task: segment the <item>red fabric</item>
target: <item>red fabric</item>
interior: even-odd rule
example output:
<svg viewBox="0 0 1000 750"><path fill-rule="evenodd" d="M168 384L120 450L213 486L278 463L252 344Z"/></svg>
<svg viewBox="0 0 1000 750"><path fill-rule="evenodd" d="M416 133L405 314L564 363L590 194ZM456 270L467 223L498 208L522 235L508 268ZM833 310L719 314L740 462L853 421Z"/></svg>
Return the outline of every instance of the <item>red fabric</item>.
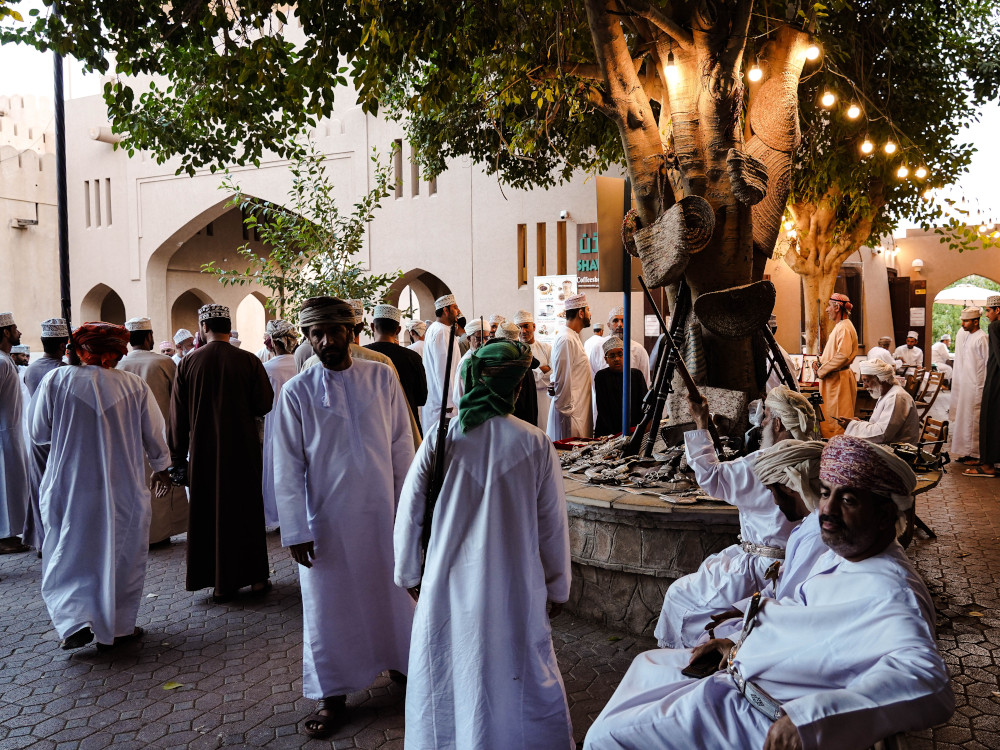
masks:
<svg viewBox="0 0 1000 750"><path fill-rule="evenodd" d="M849 312L853 309L853 305L847 295L839 293L834 293L830 299L836 301L843 303L845 309Z"/></svg>
<svg viewBox="0 0 1000 750"><path fill-rule="evenodd" d="M844 435L839 435L830 439L821 454L820 479L828 484L869 489L879 494L886 495L892 494L909 495L910 492L899 475L888 467L881 457L884 453L883 449L863 439Z"/></svg>
<svg viewBox="0 0 1000 750"><path fill-rule="evenodd" d="M114 368L120 359L126 355L129 338L129 332L122 326L99 322L94 323L85 323L73 332L70 345L83 363L89 365L96 365L108 368Z"/></svg>

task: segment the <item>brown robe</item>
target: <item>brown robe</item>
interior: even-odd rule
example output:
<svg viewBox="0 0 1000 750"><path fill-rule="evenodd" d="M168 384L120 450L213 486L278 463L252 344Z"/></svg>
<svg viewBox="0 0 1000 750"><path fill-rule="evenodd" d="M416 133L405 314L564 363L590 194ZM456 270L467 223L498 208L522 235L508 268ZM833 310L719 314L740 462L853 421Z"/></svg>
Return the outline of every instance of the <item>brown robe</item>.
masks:
<svg viewBox="0 0 1000 750"><path fill-rule="evenodd" d="M844 429L833 417L851 418L855 417L855 407L857 395L857 379L850 367L851 363L858 354L858 337L854 327L850 320L845 318L839 321L832 330L819 361L819 390L823 400L824 421L820 423L821 433L824 438L829 438L844 432Z"/></svg>
<svg viewBox="0 0 1000 750"><path fill-rule="evenodd" d="M166 424L170 424L170 400L177 367L171 357L151 351L133 349L118 364L117 368L132 373L143 379L150 388ZM149 532L149 543L154 544L188 531L188 501L183 488L171 486L165 497L158 498L150 491L152 515ZM153 468L145 461L144 476L149 477Z"/></svg>
<svg viewBox="0 0 1000 750"><path fill-rule="evenodd" d="M262 452L254 419L270 412L274 394L263 366L257 357L222 341L208 343L186 356L180 364L172 393L168 439L174 467L189 461L190 509L187 556L187 591L211 587L224 594L269 578L262 491Z"/></svg>

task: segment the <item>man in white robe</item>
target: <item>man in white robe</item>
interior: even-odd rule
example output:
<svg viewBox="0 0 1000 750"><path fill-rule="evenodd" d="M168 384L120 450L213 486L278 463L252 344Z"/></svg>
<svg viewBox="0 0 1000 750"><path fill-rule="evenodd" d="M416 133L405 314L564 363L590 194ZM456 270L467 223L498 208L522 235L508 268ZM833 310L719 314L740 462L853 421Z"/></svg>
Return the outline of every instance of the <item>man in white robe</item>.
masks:
<svg viewBox="0 0 1000 750"><path fill-rule="evenodd" d="M923 350L916 346L919 337L917 332L912 330L907 333L906 343L896 348L893 355L897 361L901 362L903 366L912 366L921 367L923 364Z"/></svg>
<svg viewBox="0 0 1000 750"><path fill-rule="evenodd" d="M894 733L926 728L947 720L954 711L954 698L945 664L938 652L934 634L935 612L928 590L894 537L897 518L911 507L916 479L906 463L883 448L861 439L837 435L823 451L820 474L823 489L818 514L821 538L835 554L825 571L813 567L806 580L779 599L752 599L738 638L712 640L695 650L652 650L637 657L586 737L585 750L736 748L861 750ZM700 680L680 674L691 660L712 654L721 657L720 670Z"/></svg>
<svg viewBox="0 0 1000 750"><path fill-rule="evenodd" d="M30 347L22 344L11 347L10 355L18 369L18 373L22 378L27 369L30 362Z"/></svg>
<svg viewBox="0 0 1000 750"><path fill-rule="evenodd" d="M69 366L55 369L46 376L32 401L31 434L33 442L50 448L40 490L40 511L45 530L41 592L64 649L80 648L96 638L99 646L109 646L143 635L136 623L145 574L151 513L144 456L154 473L149 479L155 492L163 493L169 485L170 460L162 414L149 387L138 376L113 368L125 353L128 334L124 327L90 322L74 331Z"/></svg>
<svg viewBox="0 0 1000 750"><path fill-rule="evenodd" d="M593 324L592 334L584 343L584 350L592 369L592 375L597 373L594 368L599 367L599 363L596 360L597 354L594 352L600 353L600 358L603 363L603 352L602 348L604 341L609 337L603 336L604 324L600 323Z"/></svg>
<svg viewBox="0 0 1000 750"><path fill-rule="evenodd" d="M410 343L407 348L412 350L423 357L424 343L424 336L427 329L427 325L424 321L419 320L410 322L407 327Z"/></svg>
<svg viewBox="0 0 1000 750"><path fill-rule="evenodd" d="M537 394L537 405L538 409L537 426L543 430L546 429L551 400L548 391L551 380L551 370L552 348L549 344L539 341L535 338L536 326L532 312L521 310L515 314L513 321L521 330L519 340L531 347L533 356L540 365L532 371Z"/></svg>
<svg viewBox="0 0 1000 750"><path fill-rule="evenodd" d="M574 437L591 437L593 433L593 374L582 343L580 332L591 325L590 311L585 294L575 294L565 298L566 316L566 325L560 332L552 348L552 399L546 432L551 440L556 441Z"/></svg>
<svg viewBox="0 0 1000 750"><path fill-rule="evenodd" d="M979 327L982 311L980 307L968 307L961 314L961 330L957 335L951 393L950 412L950 453L961 463L973 466L980 464L979 434L980 414L989 350L988 334Z"/></svg>
<svg viewBox="0 0 1000 750"><path fill-rule="evenodd" d="M568 750L575 747L565 692L552 643L546 603L553 603L553 617L570 595L570 566L568 523L562 476L555 450L541 429L513 417L514 393L530 365L531 351L524 343L497 339L476 350L466 368L467 394L447 433L447 467L433 513L425 570L421 572L421 540L425 518L427 488L432 476L437 435L432 433L418 452L404 485L395 527L395 583L402 588L422 585L414 621L407 686L405 741L407 750L481 749Z"/></svg>
<svg viewBox="0 0 1000 750"><path fill-rule="evenodd" d="M17 367L10 355L11 348L20 344L21 334L10 312L0 313L0 555L29 551L17 535L23 531L27 514L29 495L29 487L27 471L27 457L24 444L22 384Z"/></svg>
<svg viewBox="0 0 1000 750"><path fill-rule="evenodd" d="M896 366L895 358L888 348L891 344L891 337L880 337L878 341L878 345L868 350L867 355L867 360L872 360L879 359L894 367Z"/></svg>
<svg viewBox="0 0 1000 750"><path fill-rule="evenodd" d="M277 319L267 322L266 333L273 356L264 363L264 368L274 393L274 407L264 418L263 459L263 493L265 520L265 526L277 526L279 522L274 487L275 473L274 434L277 417L277 407L281 391L284 385L298 373L294 355L298 339L295 329L291 324L283 320Z"/></svg>
<svg viewBox="0 0 1000 750"><path fill-rule="evenodd" d="M740 542L707 558L696 572L678 579L667 590L654 633L660 648L683 648L697 645L711 616L731 609L732 605L766 586L766 571L783 557L789 535L795 526L775 504L771 491L755 477L752 468L757 457L779 442L789 439L808 440L815 430L815 413L805 396L780 385L765 398L760 451L725 463L719 460L707 429L709 415L706 401L691 401L691 414L698 428L685 433L685 455L700 487L710 495L736 506L740 512Z"/></svg>
<svg viewBox="0 0 1000 750"><path fill-rule="evenodd" d="M195 342L193 334L188 329L177 329L173 337L175 348L175 352L172 356L174 363L179 366L181 359L194 349Z"/></svg>
<svg viewBox="0 0 1000 750"><path fill-rule="evenodd" d="M425 436L435 431L438 424L442 402L442 391L446 378L450 384L444 396L447 413L453 417L455 405L452 396L452 387L455 381L460 355L458 338L455 338L450 371L446 374L449 343L452 339L450 332L451 326L457 322L461 314L454 295L449 294L438 298L435 302L436 321L428 327L424 340L423 362L425 370L428 392L427 399L422 409L422 431Z"/></svg>
<svg viewBox="0 0 1000 750"><path fill-rule="evenodd" d="M300 314L300 325L322 362L285 383L278 403L274 439L275 491L282 541L298 564L303 604L303 689L306 697L319 700L316 711L304 721L303 731L311 737L328 737L347 720L346 694L366 688L380 671L406 672L414 603L407 592L393 586L393 528L395 508L414 451L407 401L396 376L384 364L351 358L353 312L348 304L336 298L320 297L307 300Z"/></svg>
<svg viewBox="0 0 1000 750"><path fill-rule="evenodd" d="M936 370L944 374L944 380L945 384L950 383L952 376L951 353L949 349L951 342L951 338L950 334L946 332L941 336L939 341L932 346L931 351L931 360Z"/></svg>
<svg viewBox="0 0 1000 750"><path fill-rule="evenodd" d="M148 385L160 410L164 423L170 418L170 401L173 384L176 377L176 366L171 358L153 351L154 339L150 318L138 317L126 321L125 327L129 331L131 350L118 364L118 369L137 375ZM183 488L171 485L165 495L159 496L151 491L150 498L152 515L149 527L149 543L151 547L169 545L170 537L186 533L188 529L189 508L187 498ZM151 471L147 464L146 473Z"/></svg>
<svg viewBox="0 0 1000 750"><path fill-rule="evenodd" d="M631 368L636 369L642 374L648 388L650 384L650 361L649 356L644 347L632 339L630 343ZM616 306L610 310L608 320L609 337L605 338L617 337L623 339L624 335L624 306ZM593 375L608 367L604 357L603 342L601 346L589 350L588 355Z"/></svg>
<svg viewBox="0 0 1000 750"><path fill-rule="evenodd" d="M469 344L469 350L460 358L452 384L452 402L457 405L465 392L464 381L461 375L463 366L468 360L473 352L486 342L488 335L487 324L480 318L475 318L465 326L465 333L464 340ZM435 420L435 429L438 424Z"/></svg>
<svg viewBox="0 0 1000 750"><path fill-rule="evenodd" d="M880 360L866 360L860 364L862 383L877 401L873 412L868 420L848 419L839 420L845 428L845 434L886 445L901 442L916 444L920 436L920 425L913 399L903 388L896 383L894 367Z"/></svg>

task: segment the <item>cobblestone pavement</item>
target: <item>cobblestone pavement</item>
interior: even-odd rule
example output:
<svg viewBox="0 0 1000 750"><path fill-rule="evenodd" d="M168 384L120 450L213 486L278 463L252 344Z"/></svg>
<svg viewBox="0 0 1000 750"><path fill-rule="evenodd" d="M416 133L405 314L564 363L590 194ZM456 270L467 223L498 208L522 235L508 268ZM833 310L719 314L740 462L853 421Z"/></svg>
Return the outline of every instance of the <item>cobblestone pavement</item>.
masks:
<svg viewBox="0 0 1000 750"><path fill-rule="evenodd" d="M184 592L183 540L151 553L139 622L148 632L142 642L102 653L90 646L74 652L61 651L39 594L40 562L33 554L0 556L0 750L19 748L214 748L224 746L264 747L403 748L403 691L381 674L368 690L349 696L353 721L329 741L310 741L297 728L314 704L301 696L301 608L296 572L274 533L268 535L275 588L266 599L244 598L226 607L212 604L207 592ZM938 488L919 498L918 514L939 534L936 540L917 539L910 549L935 598L939 611L939 641L953 674L958 709L948 725L912 735L910 748L1000 748L1000 528L994 511L1000 498L1000 480L962 478L954 469ZM606 702L634 655L651 646L653 641L610 632L564 614L554 621L554 638L567 689L578 741Z"/></svg>

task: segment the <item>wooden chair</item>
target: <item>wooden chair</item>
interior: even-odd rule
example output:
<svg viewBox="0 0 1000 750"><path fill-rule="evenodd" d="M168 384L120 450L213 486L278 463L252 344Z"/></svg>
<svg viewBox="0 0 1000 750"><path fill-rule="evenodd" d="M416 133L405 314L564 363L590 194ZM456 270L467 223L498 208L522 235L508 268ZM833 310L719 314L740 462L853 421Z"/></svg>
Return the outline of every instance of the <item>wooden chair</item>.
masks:
<svg viewBox="0 0 1000 750"><path fill-rule="evenodd" d="M916 368L913 374L905 374L905 379L904 390L916 401L924 382L924 375L926 371L922 368Z"/></svg>
<svg viewBox="0 0 1000 750"><path fill-rule="evenodd" d="M940 454L944 443L948 439L949 422L945 420L937 420L927 417L924 421L923 428L918 443L918 448L934 455ZM904 548L908 547L916 528L920 529L931 538L936 538L936 534L926 523L922 521L916 513L915 506L907 513L907 522L905 531L899 537L900 543Z"/></svg>
<svg viewBox="0 0 1000 750"><path fill-rule="evenodd" d="M927 376L925 384L914 401L917 409L918 419L923 420L933 405L943 385L944 379L944 372L933 371Z"/></svg>

